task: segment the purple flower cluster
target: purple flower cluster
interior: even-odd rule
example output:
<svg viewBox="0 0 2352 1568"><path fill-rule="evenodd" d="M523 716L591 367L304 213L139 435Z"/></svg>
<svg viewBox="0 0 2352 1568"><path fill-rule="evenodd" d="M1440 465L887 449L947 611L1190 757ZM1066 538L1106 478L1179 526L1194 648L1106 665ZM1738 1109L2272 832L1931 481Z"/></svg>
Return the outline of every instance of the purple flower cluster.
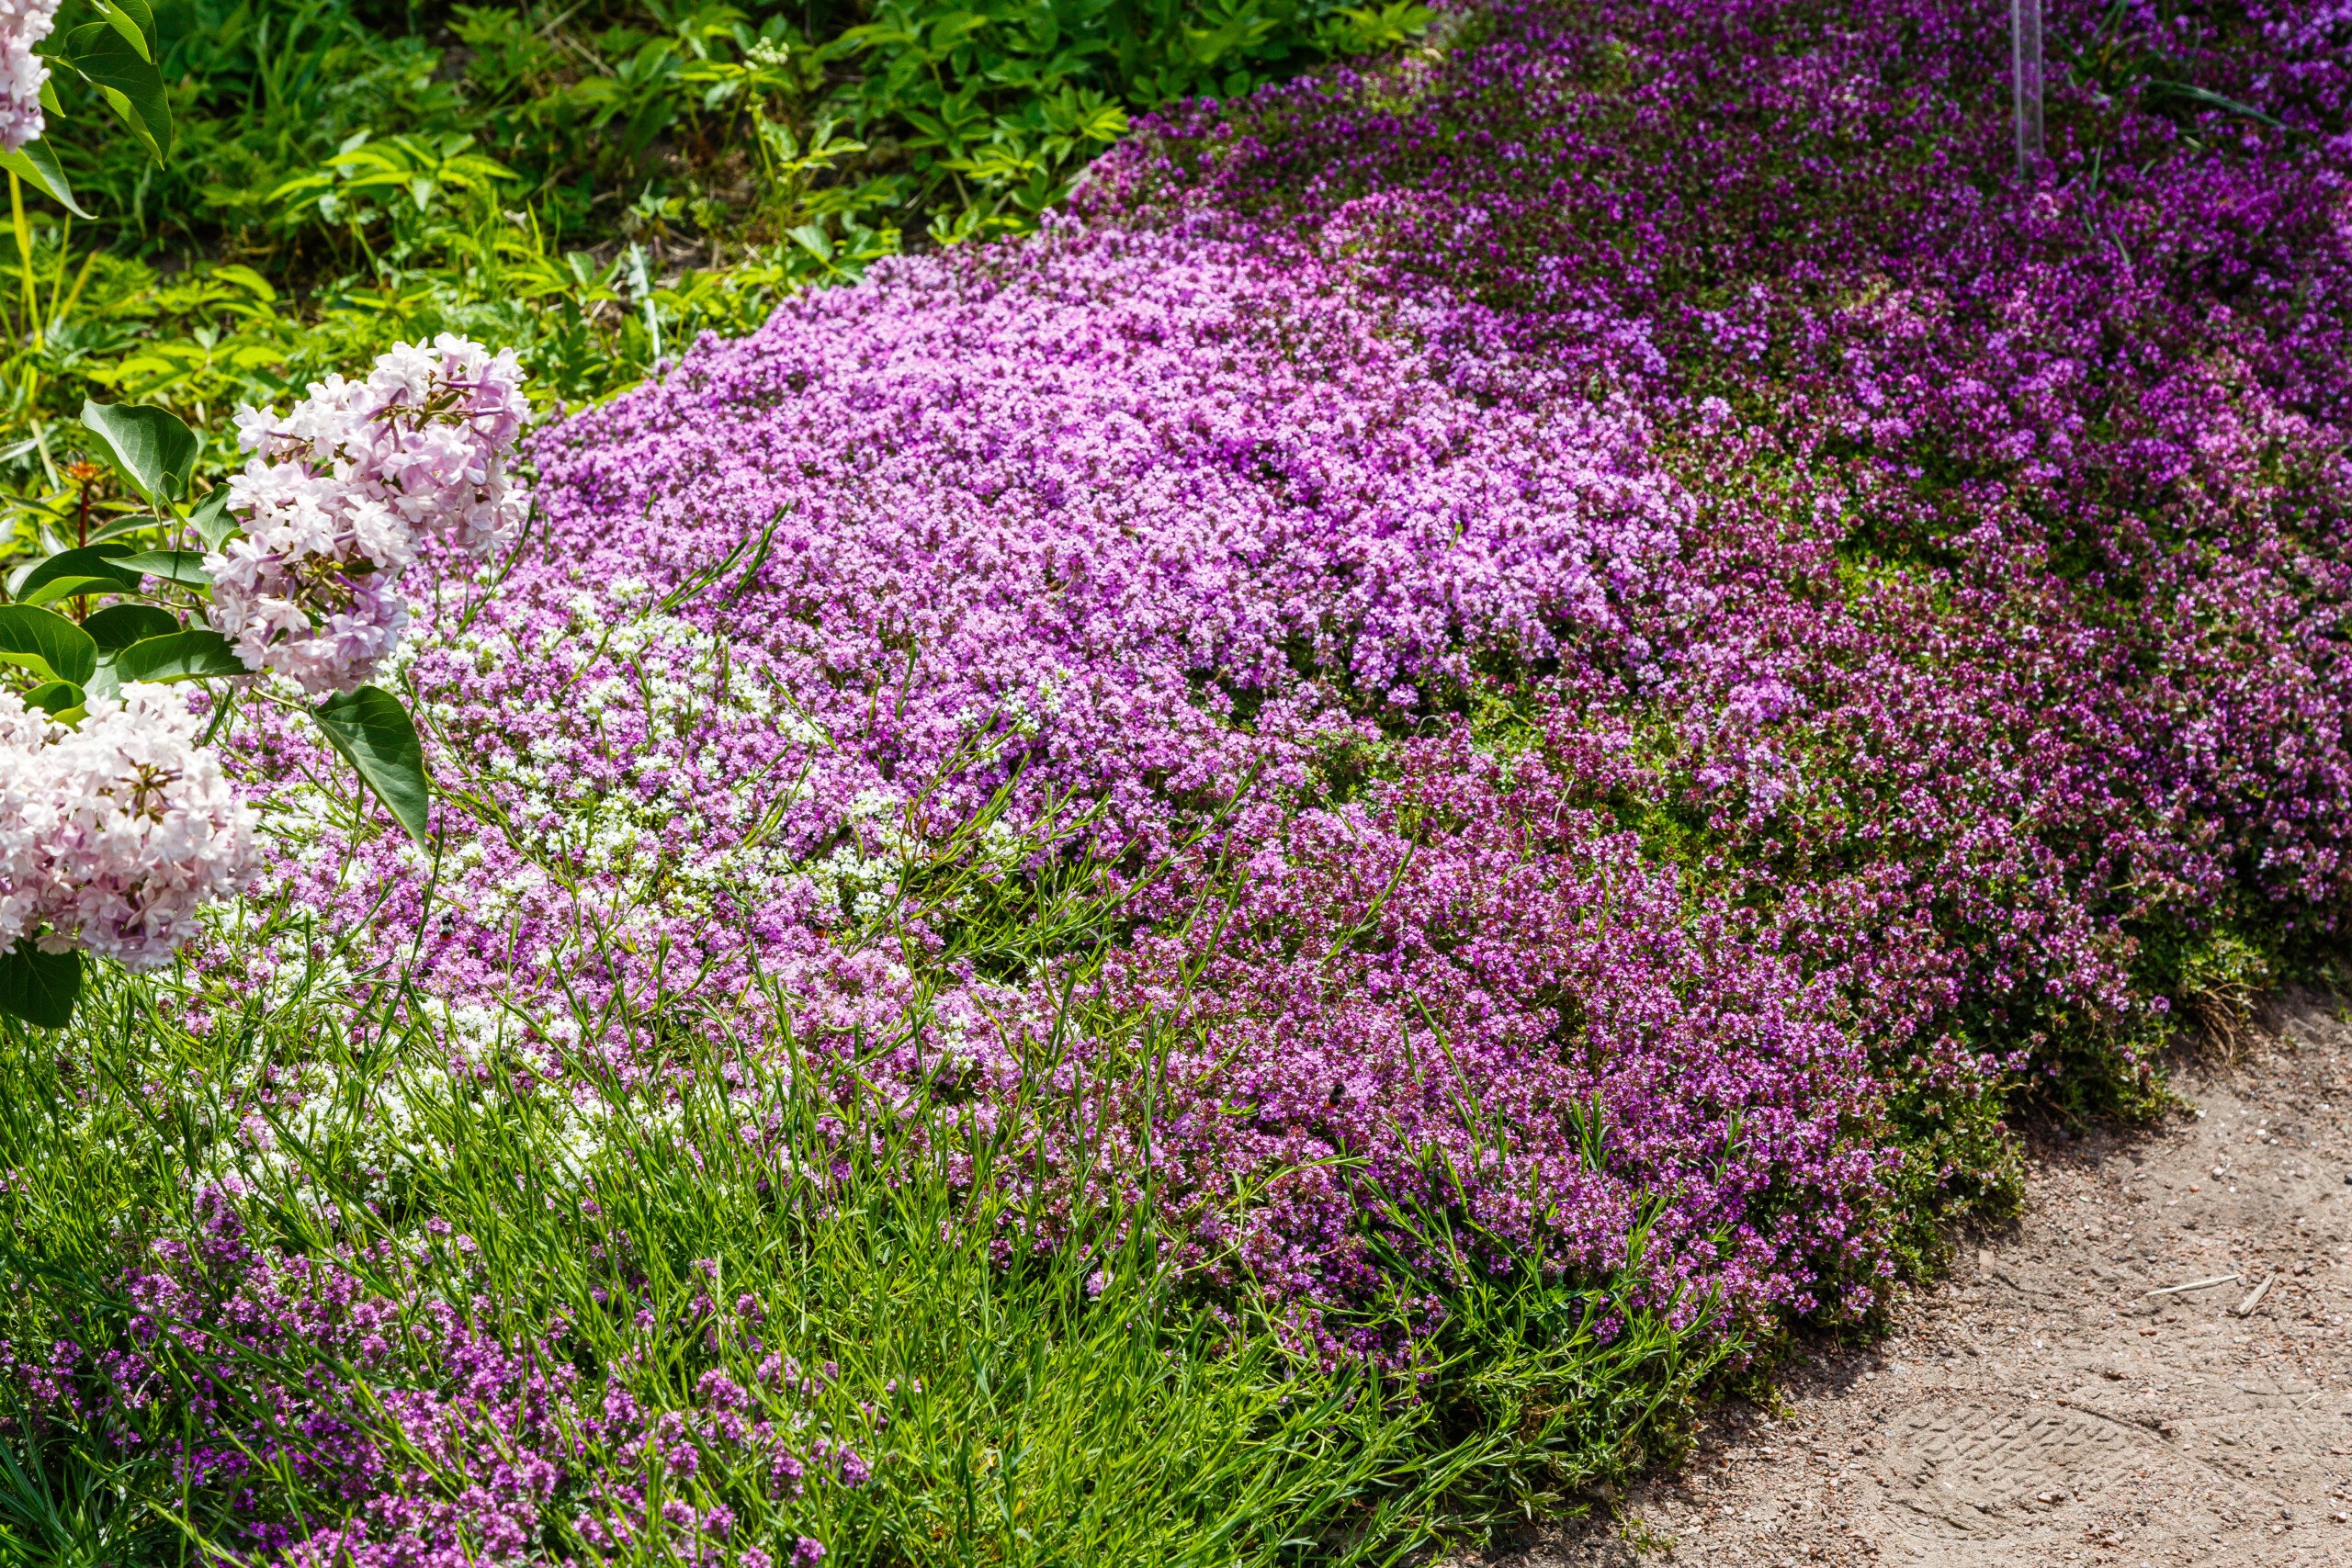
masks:
<svg viewBox="0 0 2352 1568"><path fill-rule="evenodd" d="M405 669L444 787L444 855L286 815L277 875L437 999L455 1057L514 1052L579 1104L671 1071L624 1023L661 1008L756 1051L778 986L801 1039L892 1090L952 1076L1046 1179L1041 1246L1084 1232L1087 1179L1157 1200L1175 1258L1202 1289L1268 1291L1334 1356L1359 1351L1349 1310L1453 1269L1408 1212L1452 1215L1477 1268L1632 1280L1625 1302L1729 1323L1858 1310L1882 1288L1903 1202L1901 1119L1994 1103L2019 1068L2056 1071L2088 1040L2126 1073L2164 1010L2147 954L2243 927L2281 942L2338 929L2352 886L2352 28L2340 6L2254 2L2226 16L2063 0L2049 29L2085 63L2052 91L2050 165L2010 180L1997 29L1941 0L1597 0L1460 10L1437 51L1175 115L1110 155L1078 207L1031 241L881 265L863 286L797 299L746 340L700 343L662 381L554 426L536 446L544 524L509 572L431 557L433 610ZM947 962L946 916L899 914L898 891L947 846L1005 886L1088 852L1143 919L1095 981L1102 999L1172 1019L1190 1045L1149 1065L1091 1038L1037 1068L1059 977ZM251 775L290 779L310 761L300 731L259 728L231 740ZM261 987L312 956L251 944L218 959Z"/></svg>
<svg viewBox="0 0 2352 1568"><path fill-rule="evenodd" d="M225 1502L248 1560L316 1568L468 1568L540 1562L551 1535L602 1552L633 1545L680 1562L807 1568L824 1554L820 1542L780 1528L811 1483L865 1485L870 1471L853 1443L823 1433L807 1406L820 1382L759 1339L757 1314L714 1304L677 1329L709 1354L721 1348L758 1365L748 1386L714 1363L696 1377L689 1402L648 1409L624 1389L595 1390L580 1375L577 1331L560 1321L523 1343L503 1336L467 1239L440 1225L410 1252L379 1242L360 1255L308 1256L254 1245L230 1189L200 1191L193 1238L155 1243L151 1265L126 1280L132 1314L123 1345L94 1353L67 1339L28 1354L0 1343L0 1369L53 1413L72 1413L140 1458L162 1458L183 1495ZM185 1412L185 1424L153 1422L158 1405ZM744 1542L779 1538L791 1557Z"/></svg>
<svg viewBox="0 0 2352 1568"><path fill-rule="evenodd" d="M1542 1186L1563 1181L1570 1122L1533 1107L1606 1092L1598 1078L1530 1084L1636 996L1651 1011L1602 1053L1647 1089L1605 1112L1597 1147L1621 1198L1541 1207L1586 1259L1634 1201L1711 1176L1655 1244L1741 1310L1828 1302L1883 1265L1877 1059L1971 1094L2061 1026L2131 1037L2137 932L2240 906L2285 926L2330 924L2345 893L2344 451L2344 76L2321 49L2246 80L2255 38L2164 37L2232 90L2306 116L2308 135L2173 116L2085 85L2053 112L2066 164L2029 191L2003 185L1977 39L1924 5L1882 4L1847 28L1791 5L1477 11L1449 54L1207 107L1123 150L1091 187L1091 211L1025 243L885 265L866 286L800 299L748 340L703 344L661 383L556 427L537 446L548 539L492 593L444 583L466 611L411 666L444 772L491 809L443 874L421 946L422 866L397 840L315 846L288 863L310 898L390 899L386 936L455 1004L687 990L749 1007L749 966L783 974L819 1023L891 1040L915 982L902 961L850 941L912 863L1001 790L1006 829L1085 839L1156 874L1211 819L1216 866L1242 866L1274 952L1412 911L1462 934L1394 948L1390 979L1243 962L1198 1005L1260 1021L1201 1085L1200 1146L1163 1156L1276 1171L1343 1150L1385 1179L1442 1147L1446 1099L1326 1135L1283 1095L1350 1096L1318 1052L1372 1064L1441 1034L1474 1103L1517 1104ZM1289 1197L1250 1218L1190 1196L1205 1258L1246 1230L1283 1292L1349 1296L1352 1254L1328 1238L1367 1222L1348 1181L1283 1178ZM1713 1051L1726 1084L1816 1111L1787 1138L1743 1134L1648 1158L1632 1150L1689 1112L1683 1060ZM961 1054L1008 1093L1022 1074L1016 987L967 975L902 1057ZM1631 901L1592 954L1563 934L1632 829ZM609 1015L579 1010L543 1028L551 1048L613 1054ZM1738 1202L1770 1190L1799 1218L1741 1233ZM1434 777L1494 798L1436 809L1408 803ZM1415 857L1394 893L1364 879L1406 842ZM1493 906L1503 863L1533 881Z"/></svg>
<svg viewBox="0 0 2352 1568"><path fill-rule="evenodd" d="M2330 7L2255 6L2237 25L2144 6L2059 7L2052 38L2096 55L2052 106L2056 164L2021 191L2003 177L1996 55L1976 22L1935 6L1873 5L1851 26L1795 5L1498 9L1477 19L1478 43L1441 63L1299 86L1135 144L1092 188L1106 207L1152 191L1173 202L1348 225L1359 266L1400 292L1437 279L1494 303L1527 352L1577 354L1595 317L1632 319L1660 349L1660 373L1627 366L1616 383L1659 421L1661 456L1703 503L1679 564L1714 604L1694 637L1660 637L1675 676L1662 704L1583 688L1573 700L1605 727L1634 723L1644 801L1687 814L1814 958L1856 964L1853 994L1883 1003L1877 1027L1925 1027L1973 994L2021 1012L2039 996L2122 1010L2135 926L2246 905L2284 926L2331 925L2347 887L2344 525L2352 486L2343 432L2352 404L2352 228L2346 223L2352 73L2346 20ZM2264 108L2290 133L2172 94L2180 81Z"/></svg>
<svg viewBox="0 0 2352 1568"><path fill-rule="evenodd" d="M1170 1055L1148 1149L1131 1146L1140 1116L1125 1116L1115 1168L1155 1169L1167 1207L1185 1228L1177 1260L1189 1270L1306 1302L1374 1298L1385 1283L1374 1238L1403 1248L1435 1279L1448 1271L1424 1241L1365 1218L1398 1201L1432 1214L1457 1210L1473 1251L1498 1269L1523 1258L1585 1279L1605 1279L1628 1263L1628 1237L1646 1233L1656 1255L1634 1258L1634 1304L1690 1321L1706 1304L1832 1312L1865 1304L1883 1266L1883 1154L1867 1135L1877 1101L1866 1049L1837 1023L1831 987L1792 960L1757 953L1723 901L1694 890L1595 811L1562 806L1574 783L1532 751L1510 763L1479 755L1461 730L1406 752L1400 778L1368 801L1249 822L1265 872L1250 876L1205 967L1182 937L1146 938L1112 965L1121 999L1182 1021L1186 1045ZM1280 1173L1243 1213L1229 1203L1234 1172Z"/></svg>

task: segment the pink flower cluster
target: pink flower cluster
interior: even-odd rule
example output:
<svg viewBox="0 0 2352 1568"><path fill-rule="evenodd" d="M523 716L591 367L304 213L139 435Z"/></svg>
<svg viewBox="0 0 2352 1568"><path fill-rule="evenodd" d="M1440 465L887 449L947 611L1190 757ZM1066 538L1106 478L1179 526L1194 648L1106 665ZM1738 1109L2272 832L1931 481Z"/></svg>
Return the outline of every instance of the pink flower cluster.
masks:
<svg viewBox="0 0 2352 1568"><path fill-rule="evenodd" d="M140 970L163 964L194 934L201 908L235 891L258 863L255 810L239 796L214 752L197 744L198 722L180 694L162 686L133 683L117 698L93 697L78 728L65 728L0 689L0 950L30 934L45 953L85 950Z"/></svg>
<svg viewBox="0 0 2352 1568"><path fill-rule="evenodd" d="M42 135L46 123L40 93L49 78L49 69L33 49L51 32L59 0L0 0L0 152L13 153Z"/></svg>
<svg viewBox="0 0 2352 1568"><path fill-rule="evenodd" d="M871 1469L848 1434L831 1435L810 1406L828 1385L761 1339L758 1321L718 1303L673 1327L699 1341L692 1395L666 1407L646 1408L623 1390L600 1391L582 1378L580 1337L566 1324L521 1342L499 1334L466 1237L408 1253L381 1242L360 1253L288 1254L253 1243L230 1189L214 1186L196 1194L197 1232L187 1241L164 1241L125 1283L131 1315L114 1345L89 1350L73 1340L21 1351L0 1341L0 1371L58 1410L140 1412L198 1389L186 1427L157 1432L144 1452L162 1458L187 1495L243 1495L254 1522L232 1540L252 1561L307 1568L478 1568L542 1562L550 1534L602 1552L634 1546L663 1560L716 1564L720 1542L730 1565L808 1568L825 1554L820 1542L787 1528L814 1485L864 1486ZM273 1517L270 1504L290 1488L345 1514L301 1529ZM748 1544L780 1538L787 1555ZM403 1285L389 1294L368 1280Z"/></svg>
<svg viewBox="0 0 2352 1568"><path fill-rule="evenodd" d="M866 287L805 298L742 344L706 344L662 384L564 425L539 446L550 536L451 641L427 637L410 669L447 777L494 802L512 831L460 834L430 907L390 840L287 868L305 902L378 897L429 987L452 999L628 996L644 1007L683 971L756 1038L751 966L787 978L804 1031L889 1043L866 1070L911 1089L944 1058L1019 1106L1048 991L963 975L910 1037L913 976L851 935L907 861L1003 791L1013 835L1046 834L1073 790L1096 807L1075 838L1155 871L1172 920L1226 858L1245 869L1247 916L1193 1004L1206 1036L1156 1111L1109 1055L1096 1071L1111 1147L1091 1152L1041 1116L1030 1157L1069 1180L1094 1153L1125 1163L1148 1124L1183 1258L1199 1278L1335 1305L1374 1294L1374 1190L1402 1181L1435 1199L1431 1161L1458 1157L1489 1232L1566 1266L1601 1268L1657 1193L1674 1193L1639 1271L1662 1302L1690 1283L1744 1312L1844 1305L1883 1261L1883 1154L1853 1134L1874 1118L1876 1084L1801 964L1732 947L1735 919L1600 818L1545 802L1578 776L1532 759L1500 777L1430 697L1493 690L1493 666L1600 663L1634 696L1666 686L1660 649L1702 632L1719 595L1680 565L1702 508L1655 454L1649 416L1585 391L1600 368L1653 358L1638 332L1603 321L1568 353L1530 356L1460 300L1366 294L1345 258L1195 219L1159 231L1062 225L1024 247L887 266ZM530 1048L550 1081L571 1081L581 1054L625 1082L653 1071L624 1032L574 1033L560 1017ZM1187 960L1173 939L1144 941L1105 983L1122 1002L1157 1005ZM1469 1103L1544 1128L1498 1166L1480 1163ZM1544 1045L1572 990L1607 1052L1569 1063ZM733 553L741 564L665 616L651 597ZM254 766L292 766L300 737L252 734ZM1083 1229L1083 1193L1061 1188L1052 1236ZM1239 813L1191 851L1184 841L1238 791ZM1600 1165L1560 1141L1573 1117L1593 1127ZM1237 1199L1236 1174L1275 1185Z"/></svg>
<svg viewBox="0 0 2352 1568"><path fill-rule="evenodd" d="M425 537L440 537L469 557L486 555L512 538L527 507L527 495L511 482L506 463L529 412L512 350L492 355L478 344L445 333L433 344L400 344L381 356L362 382L330 377L283 417L270 410L242 409L236 417L242 446L257 454L230 482L230 506L243 518L243 531L205 558L213 580L209 618L252 670L284 673L311 692L348 690L369 678L397 644L408 613L398 581Z"/></svg>

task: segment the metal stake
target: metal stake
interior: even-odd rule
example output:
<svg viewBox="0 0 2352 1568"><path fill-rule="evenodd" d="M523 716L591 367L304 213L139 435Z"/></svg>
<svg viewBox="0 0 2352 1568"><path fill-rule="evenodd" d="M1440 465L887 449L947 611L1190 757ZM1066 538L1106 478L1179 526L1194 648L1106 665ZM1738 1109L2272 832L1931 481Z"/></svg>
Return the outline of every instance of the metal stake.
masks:
<svg viewBox="0 0 2352 1568"><path fill-rule="evenodd" d="M2010 0L2013 111L2017 173L2022 180L2044 153L2042 0Z"/></svg>

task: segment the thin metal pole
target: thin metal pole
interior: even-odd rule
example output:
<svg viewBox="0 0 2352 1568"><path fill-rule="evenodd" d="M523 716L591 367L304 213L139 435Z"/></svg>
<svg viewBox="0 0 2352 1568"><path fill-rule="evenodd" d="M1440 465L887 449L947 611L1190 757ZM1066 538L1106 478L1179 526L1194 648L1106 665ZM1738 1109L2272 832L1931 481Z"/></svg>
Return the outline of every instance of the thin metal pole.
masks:
<svg viewBox="0 0 2352 1568"><path fill-rule="evenodd" d="M2017 172L2022 180L2044 153L2042 0L2010 0L2013 111Z"/></svg>

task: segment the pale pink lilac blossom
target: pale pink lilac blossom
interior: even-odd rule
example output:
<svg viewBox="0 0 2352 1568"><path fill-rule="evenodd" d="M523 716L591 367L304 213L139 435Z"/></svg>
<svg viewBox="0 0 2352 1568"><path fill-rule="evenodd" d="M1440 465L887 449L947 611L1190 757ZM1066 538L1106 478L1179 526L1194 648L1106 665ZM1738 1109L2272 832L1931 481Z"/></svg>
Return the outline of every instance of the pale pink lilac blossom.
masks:
<svg viewBox="0 0 2352 1568"><path fill-rule="evenodd" d="M0 754L10 776L0 791L0 852L7 875L0 889L0 934L12 942L29 930L44 952L84 950L138 970L161 966L194 934L203 908L235 892L255 865L257 815L223 773L217 753L198 744L199 720L178 691L134 682L115 697L94 696L76 728L29 722L16 697L0 693Z"/></svg>
<svg viewBox="0 0 2352 1568"><path fill-rule="evenodd" d="M40 94L51 73L34 48L51 33L60 0L0 0L0 152L14 153L43 134L46 118Z"/></svg>
<svg viewBox="0 0 2352 1568"><path fill-rule="evenodd" d="M527 494L512 481L507 464L528 412L516 358L445 333L433 344L400 344L381 356L364 382L331 376L286 413L246 408L236 415L242 446L256 454L230 482L230 508L243 520L243 531L205 558L214 580L209 617L250 669L285 674L311 693L348 690L373 676L398 643L408 615L399 581L424 539L440 538L469 558L483 556L511 540L527 507Z"/></svg>
<svg viewBox="0 0 2352 1568"><path fill-rule="evenodd" d="M53 728L45 713L28 706L18 694L0 686L0 952L5 952L38 925L41 913L43 841L29 815L43 779L39 759Z"/></svg>

